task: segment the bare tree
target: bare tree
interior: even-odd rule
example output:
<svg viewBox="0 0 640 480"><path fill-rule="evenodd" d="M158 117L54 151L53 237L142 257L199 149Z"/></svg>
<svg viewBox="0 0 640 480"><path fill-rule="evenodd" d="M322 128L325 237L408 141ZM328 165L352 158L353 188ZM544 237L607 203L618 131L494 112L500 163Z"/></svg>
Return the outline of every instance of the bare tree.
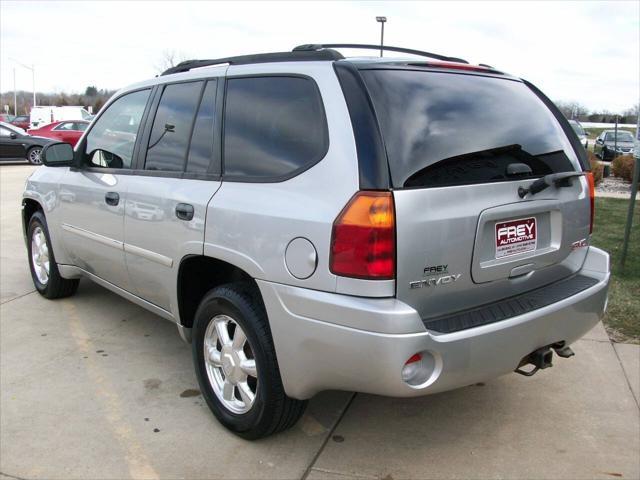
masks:
<svg viewBox="0 0 640 480"><path fill-rule="evenodd" d="M156 73L160 74L169 68L176 66L187 58L184 52L174 50L170 49L166 49L162 51L159 59L154 65Z"/></svg>

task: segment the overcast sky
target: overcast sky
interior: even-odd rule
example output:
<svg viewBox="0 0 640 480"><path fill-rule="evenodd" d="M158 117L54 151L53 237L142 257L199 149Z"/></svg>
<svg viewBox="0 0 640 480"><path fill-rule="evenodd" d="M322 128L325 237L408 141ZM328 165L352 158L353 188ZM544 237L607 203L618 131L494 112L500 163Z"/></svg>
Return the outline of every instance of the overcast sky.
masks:
<svg viewBox="0 0 640 480"><path fill-rule="evenodd" d="M504 2L257 2L96 2L37 2L0 0L0 91L13 90L13 69L16 69L17 89L31 90L31 72L13 61L35 65L37 91L83 92L87 85L113 89L155 75L164 50L173 50L188 58L213 58L241 54L289 50L295 45L307 43L379 43L379 27L374 16L386 14L385 43L466 58L474 63L485 63L532 81L554 100L579 101L590 109L621 112L640 100L640 1Z"/></svg>

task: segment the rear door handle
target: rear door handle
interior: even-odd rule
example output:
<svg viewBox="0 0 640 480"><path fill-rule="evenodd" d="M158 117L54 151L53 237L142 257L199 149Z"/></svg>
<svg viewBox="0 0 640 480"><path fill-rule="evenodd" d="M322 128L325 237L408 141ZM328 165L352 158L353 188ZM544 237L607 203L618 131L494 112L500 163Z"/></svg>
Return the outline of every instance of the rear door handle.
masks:
<svg viewBox="0 0 640 480"><path fill-rule="evenodd" d="M113 206L117 206L120 198L118 193L116 192L107 192L105 196L105 202L109 205Z"/></svg>
<svg viewBox="0 0 640 480"><path fill-rule="evenodd" d="M176 215L179 219L188 221L193 219L194 215L194 209L193 205L184 203L178 203L175 210Z"/></svg>

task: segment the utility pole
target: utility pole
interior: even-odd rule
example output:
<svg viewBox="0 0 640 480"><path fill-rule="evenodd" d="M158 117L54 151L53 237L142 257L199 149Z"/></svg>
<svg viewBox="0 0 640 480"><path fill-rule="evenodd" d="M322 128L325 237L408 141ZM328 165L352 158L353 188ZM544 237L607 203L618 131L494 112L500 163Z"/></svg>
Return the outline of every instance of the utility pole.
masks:
<svg viewBox="0 0 640 480"><path fill-rule="evenodd" d="M13 74L14 98L14 116L17 116L17 100L16 81L16 71L14 66L13 70Z"/></svg>
<svg viewBox="0 0 640 480"><path fill-rule="evenodd" d="M384 24L386 23L387 19L386 17L382 16L376 16L376 21L381 24L381 30L380 51L380 57L383 57L384 34Z"/></svg>

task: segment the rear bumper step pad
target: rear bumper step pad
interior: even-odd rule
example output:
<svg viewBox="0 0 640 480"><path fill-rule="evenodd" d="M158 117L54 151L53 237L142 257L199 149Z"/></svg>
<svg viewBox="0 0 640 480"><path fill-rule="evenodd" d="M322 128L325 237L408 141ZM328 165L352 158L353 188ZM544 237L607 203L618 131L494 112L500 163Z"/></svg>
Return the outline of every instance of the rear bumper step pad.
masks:
<svg viewBox="0 0 640 480"><path fill-rule="evenodd" d="M441 333L451 333L497 322L528 313L555 303L572 296L597 284L599 280L581 275L576 275L566 279L510 298L483 306L446 316L422 320L428 330Z"/></svg>

